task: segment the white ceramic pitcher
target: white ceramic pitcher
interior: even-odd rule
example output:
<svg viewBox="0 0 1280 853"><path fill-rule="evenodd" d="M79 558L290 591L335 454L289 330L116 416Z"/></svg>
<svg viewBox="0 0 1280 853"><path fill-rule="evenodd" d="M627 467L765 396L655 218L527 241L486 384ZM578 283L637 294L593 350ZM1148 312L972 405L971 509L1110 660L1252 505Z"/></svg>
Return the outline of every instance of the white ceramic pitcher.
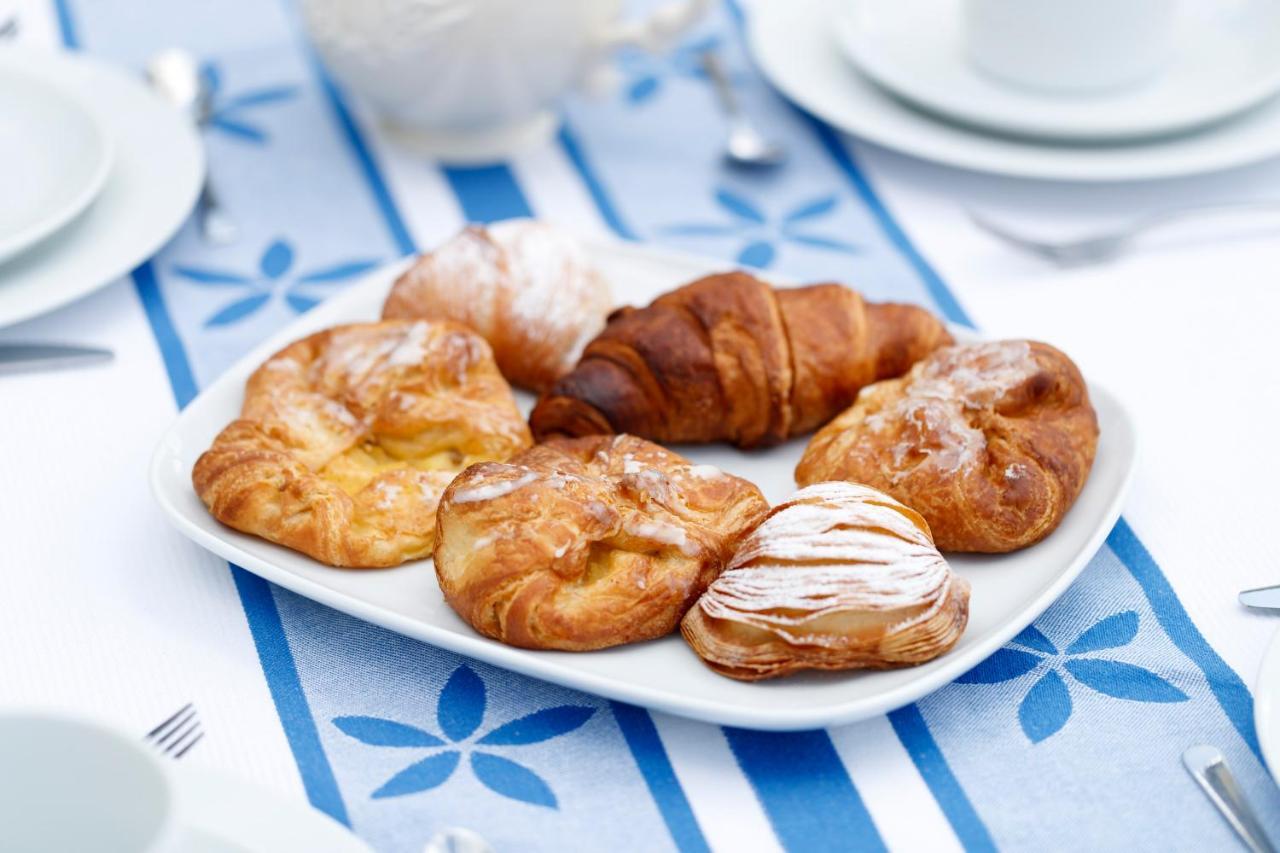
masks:
<svg viewBox="0 0 1280 853"><path fill-rule="evenodd" d="M453 162L480 161L501 157L522 146L549 136L556 129L555 106L560 96L593 73L615 48L630 46L659 50L698 19L711 0L671 0L641 20L622 20L623 0L301 0L302 18L322 58L338 80L372 104L394 137L418 150Z"/></svg>

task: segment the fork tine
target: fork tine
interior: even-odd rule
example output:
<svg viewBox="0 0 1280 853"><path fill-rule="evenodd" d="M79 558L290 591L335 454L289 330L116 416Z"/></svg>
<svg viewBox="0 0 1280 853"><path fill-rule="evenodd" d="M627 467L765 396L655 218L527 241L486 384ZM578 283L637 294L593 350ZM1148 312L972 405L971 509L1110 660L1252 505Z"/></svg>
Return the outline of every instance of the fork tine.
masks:
<svg viewBox="0 0 1280 853"><path fill-rule="evenodd" d="M181 729L175 739L163 747L164 754L172 754L186 743L191 737L200 734L199 720L192 720L185 728Z"/></svg>
<svg viewBox="0 0 1280 853"><path fill-rule="evenodd" d="M193 703L189 702L169 717L146 734L143 739L151 739L168 727L180 716L189 709L193 709Z"/></svg>
<svg viewBox="0 0 1280 853"><path fill-rule="evenodd" d="M204 731L199 731L196 736L177 752L172 755L174 759L180 759L204 737Z"/></svg>
<svg viewBox="0 0 1280 853"><path fill-rule="evenodd" d="M170 727L168 731L155 741L156 746L162 746L169 742L174 737L185 730L189 722L191 726L198 726L199 721L194 718L196 713L194 707Z"/></svg>

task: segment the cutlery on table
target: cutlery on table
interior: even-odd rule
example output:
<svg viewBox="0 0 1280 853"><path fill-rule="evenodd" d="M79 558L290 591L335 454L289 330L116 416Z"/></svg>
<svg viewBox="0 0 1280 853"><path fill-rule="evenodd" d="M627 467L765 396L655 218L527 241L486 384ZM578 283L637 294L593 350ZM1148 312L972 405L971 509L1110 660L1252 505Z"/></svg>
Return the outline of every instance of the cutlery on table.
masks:
<svg viewBox="0 0 1280 853"><path fill-rule="evenodd" d="M727 161L738 166L761 168L781 165L787 158L787 151L780 145L766 138L755 126L744 112L734 91L729 77L716 53L712 50L705 50L701 55L701 65L711 81L729 121L729 133L726 143L724 155Z"/></svg>
<svg viewBox="0 0 1280 853"><path fill-rule="evenodd" d="M11 15L0 22L0 40L8 39L16 36L19 30L19 23L17 15Z"/></svg>
<svg viewBox="0 0 1280 853"><path fill-rule="evenodd" d="M0 344L0 376L36 371L68 368L111 361L115 354L107 349L55 344L15 344Z"/></svg>
<svg viewBox="0 0 1280 853"><path fill-rule="evenodd" d="M195 56L183 49L169 48L155 55L147 63L146 76L153 89L189 116L199 128L203 128L211 118L212 92ZM238 238L239 228L222 204L206 166L206 174L196 206L197 227L203 240L213 246L232 244Z"/></svg>
<svg viewBox="0 0 1280 853"><path fill-rule="evenodd" d="M434 834L428 841L423 849L423 853L493 853L493 848L477 833L464 827L448 827Z"/></svg>
<svg viewBox="0 0 1280 853"><path fill-rule="evenodd" d="M1255 813L1228 767L1220 750L1208 745L1195 745L1187 749L1182 756L1185 767L1211 801L1248 848L1255 853L1276 853L1276 848L1272 844Z"/></svg>
<svg viewBox="0 0 1280 853"><path fill-rule="evenodd" d="M1204 216L1252 211L1280 213L1280 201L1269 200L1244 201L1198 204L1147 213L1116 229L1076 239L1050 240L1034 238L994 221L985 215L971 209L966 211L971 221L982 230L1005 244L1064 267L1084 266L1113 259L1133 248L1136 238L1152 230L1181 221Z"/></svg>
<svg viewBox="0 0 1280 853"><path fill-rule="evenodd" d="M189 702L144 735L144 739L165 754L179 760L202 739L204 735L193 703Z"/></svg>
<svg viewBox="0 0 1280 853"><path fill-rule="evenodd" d="M1280 611L1280 586L1269 586L1241 591L1238 596L1240 604L1252 608L1266 610L1273 610Z"/></svg>

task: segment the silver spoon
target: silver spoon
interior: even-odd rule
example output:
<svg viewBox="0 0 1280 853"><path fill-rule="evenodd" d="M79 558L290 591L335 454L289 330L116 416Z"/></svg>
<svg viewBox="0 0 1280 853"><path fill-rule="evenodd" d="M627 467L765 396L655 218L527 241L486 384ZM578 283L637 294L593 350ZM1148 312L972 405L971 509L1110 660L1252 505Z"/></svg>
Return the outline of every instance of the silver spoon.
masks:
<svg viewBox="0 0 1280 853"><path fill-rule="evenodd" d="M156 54L146 65L146 75L152 87L163 97L188 115L198 127L203 127L210 119L212 94L193 55L183 49L171 48ZM217 246L233 243L239 237L239 227L229 215L214 188L210 175L207 171L196 206L196 220L200 235L207 243Z"/></svg>
<svg viewBox="0 0 1280 853"><path fill-rule="evenodd" d="M1199 204L1149 213L1136 218L1126 225L1115 230L1076 239L1060 240L1042 240L1022 234L973 210L966 211L972 222L982 230L1006 244L1064 267L1082 266L1112 259L1131 248L1135 239L1149 230L1181 220L1205 215L1249 211L1270 211L1280 213L1280 200L1245 200L1241 201Z"/></svg>
<svg viewBox="0 0 1280 853"><path fill-rule="evenodd" d="M1207 745L1195 745L1187 749L1182 756L1185 767L1246 846L1254 853L1276 853L1276 848L1272 844L1255 813L1226 764L1223 755L1217 748Z"/></svg>
<svg viewBox="0 0 1280 853"><path fill-rule="evenodd" d="M717 54L712 50L706 50L701 55L702 67L711 80L723 108L729 119L729 134L726 142L725 157L730 163L744 167L765 168L781 165L787 158L787 151L780 145L766 138L751 122L742 109L726 72Z"/></svg>

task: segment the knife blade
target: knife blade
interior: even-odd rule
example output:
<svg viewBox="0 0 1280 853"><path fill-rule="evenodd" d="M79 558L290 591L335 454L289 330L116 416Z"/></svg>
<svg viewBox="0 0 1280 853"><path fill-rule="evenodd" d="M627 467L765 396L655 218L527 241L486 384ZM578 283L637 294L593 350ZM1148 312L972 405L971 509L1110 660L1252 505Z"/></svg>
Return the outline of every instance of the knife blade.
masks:
<svg viewBox="0 0 1280 853"><path fill-rule="evenodd" d="M29 343L0 344L0 375L10 375L31 371L60 369L111 361L114 356L112 350L69 345Z"/></svg>
<svg viewBox="0 0 1280 853"><path fill-rule="evenodd" d="M1280 610L1280 586L1271 586L1241 591L1238 597L1239 602L1248 607L1266 610Z"/></svg>

